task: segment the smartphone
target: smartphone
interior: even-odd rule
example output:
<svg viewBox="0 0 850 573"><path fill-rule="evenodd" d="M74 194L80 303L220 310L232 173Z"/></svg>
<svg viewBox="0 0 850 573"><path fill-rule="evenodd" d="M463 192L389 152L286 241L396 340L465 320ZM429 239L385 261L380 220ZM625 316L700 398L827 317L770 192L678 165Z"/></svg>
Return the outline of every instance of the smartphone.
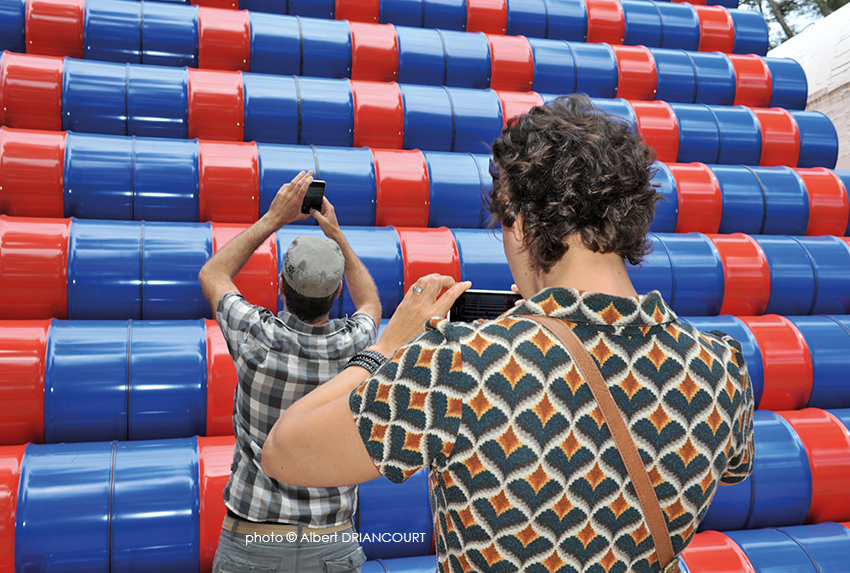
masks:
<svg viewBox="0 0 850 573"><path fill-rule="evenodd" d="M521 299L521 296L511 291L475 289L468 289L455 302L449 312L447 318L452 321L471 322L481 318L487 320L496 318L508 310L514 307L516 302Z"/></svg>
<svg viewBox="0 0 850 573"><path fill-rule="evenodd" d="M301 208L301 212L304 214L309 214L311 209L315 209L321 211L326 184L326 182L322 180L313 180L306 192Z"/></svg>

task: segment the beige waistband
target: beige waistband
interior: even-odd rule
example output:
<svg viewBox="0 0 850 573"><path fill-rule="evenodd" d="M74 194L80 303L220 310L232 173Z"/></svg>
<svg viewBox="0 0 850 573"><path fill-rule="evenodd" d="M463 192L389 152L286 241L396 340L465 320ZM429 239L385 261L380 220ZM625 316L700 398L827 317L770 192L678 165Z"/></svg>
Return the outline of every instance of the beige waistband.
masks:
<svg viewBox="0 0 850 573"><path fill-rule="evenodd" d="M223 524L223 528L229 531L242 534L248 534L271 535L275 534L284 535L288 533L298 533L300 527L291 525L281 524L255 523L247 521L238 520L226 515ZM303 526L301 528L302 533L330 534L343 531L353 527L351 520L341 525L323 528L318 528Z"/></svg>

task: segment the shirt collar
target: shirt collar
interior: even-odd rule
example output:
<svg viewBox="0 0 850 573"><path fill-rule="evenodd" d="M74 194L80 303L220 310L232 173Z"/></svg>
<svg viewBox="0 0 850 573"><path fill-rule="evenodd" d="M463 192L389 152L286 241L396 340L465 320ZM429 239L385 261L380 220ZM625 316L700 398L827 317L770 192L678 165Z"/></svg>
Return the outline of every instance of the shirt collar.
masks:
<svg viewBox="0 0 850 573"><path fill-rule="evenodd" d="M310 335L328 335L338 331L341 329L340 321L336 319L332 319L328 322L319 326L315 326L307 323L299 319L294 315L284 310L278 312L278 317L287 328L298 333Z"/></svg>
<svg viewBox="0 0 850 573"><path fill-rule="evenodd" d="M550 287L542 291L514 310L511 314L526 314L550 316L578 323L623 327L628 326L636 326L640 327L661 325L677 320L677 314L666 304L658 290L635 297L620 297L596 292L584 291L568 288Z"/></svg>

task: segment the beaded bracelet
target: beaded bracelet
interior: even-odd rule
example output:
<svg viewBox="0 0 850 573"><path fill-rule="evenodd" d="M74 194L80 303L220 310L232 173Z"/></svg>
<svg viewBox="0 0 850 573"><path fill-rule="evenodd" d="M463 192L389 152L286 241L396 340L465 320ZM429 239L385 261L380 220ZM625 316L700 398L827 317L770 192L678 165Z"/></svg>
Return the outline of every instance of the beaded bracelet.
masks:
<svg viewBox="0 0 850 573"><path fill-rule="evenodd" d="M379 368L389 361L385 356L378 352L373 350L363 350L353 356L347 364L346 368L350 366L359 366L368 371L370 375L374 374Z"/></svg>

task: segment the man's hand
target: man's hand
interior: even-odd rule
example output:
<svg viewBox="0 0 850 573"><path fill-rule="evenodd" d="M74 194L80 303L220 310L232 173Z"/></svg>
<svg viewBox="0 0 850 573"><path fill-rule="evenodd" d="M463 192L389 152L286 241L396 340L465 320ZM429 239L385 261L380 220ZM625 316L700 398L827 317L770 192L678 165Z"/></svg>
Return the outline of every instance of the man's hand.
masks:
<svg viewBox="0 0 850 573"><path fill-rule="evenodd" d="M311 215L315 218L326 237L339 243L342 236L342 232L337 220L334 207L326 197L323 197L323 202L321 212L311 208Z"/></svg>
<svg viewBox="0 0 850 573"><path fill-rule="evenodd" d="M304 220L311 215L300 212L307 189L313 180L312 171L302 172L295 176L291 182L283 185L276 194L268 211L265 215L276 229L298 220Z"/></svg>

